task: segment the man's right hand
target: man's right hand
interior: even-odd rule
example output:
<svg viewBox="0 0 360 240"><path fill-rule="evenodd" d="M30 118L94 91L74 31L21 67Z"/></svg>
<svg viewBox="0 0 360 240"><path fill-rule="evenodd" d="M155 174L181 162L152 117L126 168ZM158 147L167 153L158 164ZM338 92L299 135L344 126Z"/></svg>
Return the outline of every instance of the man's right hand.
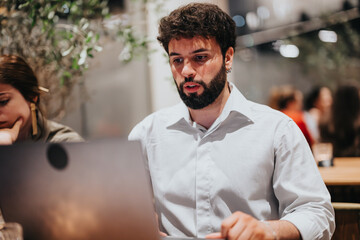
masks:
<svg viewBox="0 0 360 240"><path fill-rule="evenodd" d="M0 129L0 145L10 145L14 143L17 139L20 131L20 128L23 122L23 121L21 118L17 120L11 128L6 128Z"/></svg>

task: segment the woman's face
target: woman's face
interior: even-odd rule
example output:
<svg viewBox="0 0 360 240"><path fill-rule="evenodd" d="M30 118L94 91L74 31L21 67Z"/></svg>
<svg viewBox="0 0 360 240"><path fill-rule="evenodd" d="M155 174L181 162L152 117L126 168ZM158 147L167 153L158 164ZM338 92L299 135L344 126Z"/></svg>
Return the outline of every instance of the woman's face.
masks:
<svg viewBox="0 0 360 240"><path fill-rule="evenodd" d="M31 119L30 102L26 101L20 92L15 88L8 84L4 84L0 83L0 129L5 128L11 128L17 120L22 119L23 123L21 127L18 139L24 138L29 134L31 126Z"/></svg>
<svg viewBox="0 0 360 240"><path fill-rule="evenodd" d="M315 103L317 107L318 108L322 111L325 112L329 110L330 109L333 102L331 91L326 87L322 87L320 91L319 97L316 103Z"/></svg>

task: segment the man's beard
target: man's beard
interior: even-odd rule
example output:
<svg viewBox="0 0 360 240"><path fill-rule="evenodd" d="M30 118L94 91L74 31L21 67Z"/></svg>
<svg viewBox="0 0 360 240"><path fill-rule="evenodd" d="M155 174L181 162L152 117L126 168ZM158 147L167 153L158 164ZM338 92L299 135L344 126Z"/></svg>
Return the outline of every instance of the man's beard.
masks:
<svg viewBox="0 0 360 240"><path fill-rule="evenodd" d="M208 86L201 80L195 80L192 78L185 78L185 81L183 82L177 87L180 97L187 107L194 109L201 109L206 107L214 102L218 97L224 88L226 81L226 69L224 63L221 68L215 77L211 81ZM183 87L186 82L193 82L201 85L204 89L203 93L199 95L196 93L191 93L187 96L184 92L184 87Z"/></svg>

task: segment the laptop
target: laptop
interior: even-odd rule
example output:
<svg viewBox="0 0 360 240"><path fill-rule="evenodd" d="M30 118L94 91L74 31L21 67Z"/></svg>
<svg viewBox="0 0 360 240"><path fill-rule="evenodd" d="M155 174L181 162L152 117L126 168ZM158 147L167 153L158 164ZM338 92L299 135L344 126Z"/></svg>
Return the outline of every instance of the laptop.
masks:
<svg viewBox="0 0 360 240"><path fill-rule="evenodd" d="M8 146L0 146L0 205L3 216L6 222L16 222L22 224L24 240L49 240L136 239L160 239L155 218L149 182L144 167L139 144L122 139L108 139L82 143L25 143Z"/></svg>

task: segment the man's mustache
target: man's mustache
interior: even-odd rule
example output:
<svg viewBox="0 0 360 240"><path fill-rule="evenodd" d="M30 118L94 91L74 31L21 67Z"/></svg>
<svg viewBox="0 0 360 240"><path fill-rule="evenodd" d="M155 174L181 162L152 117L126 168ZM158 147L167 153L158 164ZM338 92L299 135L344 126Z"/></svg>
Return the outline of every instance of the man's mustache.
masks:
<svg viewBox="0 0 360 240"><path fill-rule="evenodd" d="M184 82L194 82L194 81L193 77L189 77L188 79L186 76Z"/></svg>
<svg viewBox="0 0 360 240"><path fill-rule="evenodd" d="M187 78L185 77L183 82L181 82L180 86L182 86L186 83L189 82L193 82L201 85L205 87L207 87L207 86L204 81L200 80L194 80L194 78L192 77Z"/></svg>

